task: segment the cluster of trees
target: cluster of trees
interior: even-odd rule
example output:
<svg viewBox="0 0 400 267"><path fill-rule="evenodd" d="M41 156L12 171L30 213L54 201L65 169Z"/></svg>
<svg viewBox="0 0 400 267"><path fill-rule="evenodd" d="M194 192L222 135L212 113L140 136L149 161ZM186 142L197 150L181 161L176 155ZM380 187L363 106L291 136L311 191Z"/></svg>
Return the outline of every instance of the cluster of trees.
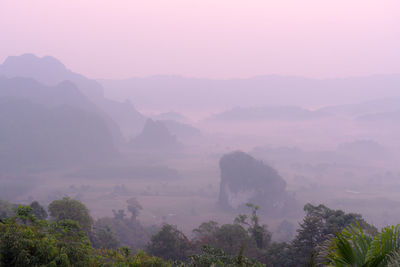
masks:
<svg viewBox="0 0 400 267"><path fill-rule="evenodd" d="M300 224L295 237L291 242L272 242L267 226L260 223L257 213L258 206L251 204L247 205L250 210L250 214L239 214L231 224L220 225L213 221L205 222L193 231L193 237L189 238L174 225L165 224L151 235L146 243L140 240L140 232L150 234L136 218L142 208L139 202L133 198L128 200L128 209L130 216L126 215L124 210L114 211L114 217L93 221L85 205L74 199L64 198L52 202L48 207L48 213L37 201L28 206L17 206L13 215L9 215L10 204L3 202L0 208L8 210L0 220L0 266L220 266L321 266L325 265L344 266L398 266L400 259L398 251L400 244L400 226L384 228L380 233L358 214L346 213L340 210L333 210L323 205L315 206L308 204L304 207L306 215ZM135 243L136 235L139 242Z"/></svg>
<svg viewBox="0 0 400 267"><path fill-rule="evenodd" d="M126 214L124 209L113 210L113 217L106 217L100 218L94 222L93 230L94 234L92 240L94 246L98 248L115 249L121 246L125 246L135 251L144 248L151 238L151 235L158 230L154 227L145 227L136 219L142 209L142 207L138 201L134 198L127 199L127 209L130 214L130 216Z"/></svg>
<svg viewBox="0 0 400 267"><path fill-rule="evenodd" d="M16 210L16 215L2 220L0 224L0 266L171 266L170 263L166 262L159 258L149 256L142 251L132 254L129 248L125 247L116 250L96 249L91 246L89 238L82 229L77 221L69 219L63 219L52 221L41 220L35 217L33 213L33 208L28 206L19 206Z"/></svg>
<svg viewBox="0 0 400 267"><path fill-rule="evenodd" d="M370 225L358 214L344 212L340 210L333 210L323 205L314 206L308 203L304 208L306 215L297 230L297 234L291 242L271 242L271 234L268 230L266 225L261 225L257 214L258 206L247 204L251 211L250 215L242 214L238 215L232 224L219 225L216 221L203 222L199 227L193 230L194 237L191 241L174 227L169 225L164 225L160 232L152 237L148 250L151 254L166 259L185 259L190 255L203 253L201 249L207 246L218 249L231 256L243 255L248 258L254 259L267 266L318 266L326 263L326 244L332 240L336 234L353 225L359 225L360 229L367 229L371 233L377 233L377 229Z"/></svg>
<svg viewBox="0 0 400 267"><path fill-rule="evenodd" d="M5 202L1 202L0 210L4 216L0 220L0 267L7 266L208 266L215 264L223 266L254 266L255 261L248 259L241 252L236 256L229 255L220 250L209 247L201 249L199 254L191 255L187 253L190 248L184 246L190 243L182 233L173 226L167 224L163 226L161 230L152 237L146 248L147 252L134 248L140 246L134 242L138 227L142 227L136 219L142 207L134 198L128 200L128 210L132 216L126 216L124 210L114 211L114 218L102 218L94 222L86 206L77 200L65 198L51 202L48 207L48 212L36 201L32 202L30 206L18 206ZM10 214L10 207L16 207L11 215ZM129 243L133 246L121 246L125 243ZM125 235L125 239L119 239Z"/></svg>

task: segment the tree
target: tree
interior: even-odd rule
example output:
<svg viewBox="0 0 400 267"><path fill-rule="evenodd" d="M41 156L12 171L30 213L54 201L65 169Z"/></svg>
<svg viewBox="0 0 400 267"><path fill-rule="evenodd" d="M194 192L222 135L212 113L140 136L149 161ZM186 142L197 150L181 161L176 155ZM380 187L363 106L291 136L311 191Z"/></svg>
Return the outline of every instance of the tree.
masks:
<svg viewBox="0 0 400 267"><path fill-rule="evenodd" d="M256 243L256 244L259 249L263 249L267 247L270 243L272 234L267 230L267 225L260 225L259 222L259 218L257 214L257 211L260 207L251 203L246 203L247 207L251 208L251 213L250 222L248 230L252 237Z"/></svg>
<svg viewBox="0 0 400 267"><path fill-rule="evenodd" d="M147 244L150 240L152 233L156 232L142 225L139 220L136 219L132 213L131 217L126 216L124 208L117 210L113 210L114 217L106 217L100 218L95 221L94 227L95 231L95 235L92 240L96 247L113 247L116 245L115 241L118 241L119 245L128 247L134 251L145 248Z"/></svg>
<svg viewBox="0 0 400 267"><path fill-rule="evenodd" d="M247 249L251 246L251 242L249 236L247 232L241 225L237 224L225 224L218 228L215 234L217 241L217 247L223 250L230 255L237 255L241 249Z"/></svg>
<svg viewBox="0 0 400 267"><path fill-rule="evenodd" d="M32 211L33 215L35 215L37 219L47 219L48 215L45 209L40 205L38 201L33 201L30 205L31 209L32 207Z"/></svg>
<svg viewBox="0 0 400 267"><path fill-rule="evenodd" d="M131 217L132 219L136 219L140 212L143 208L142 207L135 197L133 197L127 200L128 207L127 205L127 208L130 213L131 213Z"/></svg>
<svg viewBox="0 0 400 267"><path fill-rule="evenodd" d="M270 244L263 255L264 262L267 263L267 266L275 267L286 266L286 267L293 266L298 266L293 256L292 257L293 249L291 245L291 244L284 242L275 242L271 244Z"/></svg>
<svg viewBox="0 0 400 267"><path fill-rule="evenodd" d="M114 217L114 219L119 220L123 220L125 218L126 214L125 215L125 210L121 209L117 210L119 211L113 210L112 210Z"/></svg>
<svg viewBox="0 0 400 267"><path fill-rule="evenodd" d="M58 252L59 256L56 260L57 262L62 257L66 261L73 266L87 266L90 261L90 254L92 249L88 238L86 234L82 231L81 225L76 221L68 219L64 220L61 220L57 222L53 222L50 226L49 233L57 240L56 245Z"/></svg>
<svg viewBox="0 0 400 267"><path fill-rule="evenodd" d="M194 255L190 256L189 266L204 267L214 266L234 267L238 266L247 267L260 267L264 266L264 265L256 261L243 256L243 250L239 251L239 254L234 256L226 254L223 250L215 248L208 246L204 246L199 254Z"/></svg>
<svg viewBox="0 0 400 267"><path fill-rule="evenodd" d="M293 255L299 264L305 265L317 258L320 251L320 246L327 240L333 237L338 232L349 226L357 223L364 229L368 228L377 231L374 227L365 222L361 215L352 213L347 214L341 210L333 210L323 205L314 206L310 204L306 204L304 208L306 215L297 231L298 232L292 243L293 250Z"/></svg>
<svg viewBox="0 0 400 267"><path fill-rule="evenodd" d="M0 200L0 220L4 218L10 217L10 216L14 215L14 211L13 211L17 206L17 205L10 203L1 199Z"/></svg>
<svg viewBox="0 0 400 267"><path fill-rule="evenodd" d="M19 206L16 210L16 216L5 220L6 221L0 224L0 266L87 266L89 261L90 253L90 244L85 234L82 232L78 223L71 220L62 220L58 222L54 222L50 224L44 220L38 220L32 213L32 208L29 206Z"/></svg>
<svg viewBox="0 0 400 267"><path fill-rule="evenodd" d="M327 239L328 237L323 234L324 225L321 219L317 217L310 216L306 216L301 224L299 230L298 228L298 233L295 239L292 243L295 251L295 255L296 261L305 265L311 261L312 257L314 257L317 252L317 246Z"/></svg>
<svg viewBox="0 0 400 267"><path fill-rule="evenodd" d="M213 221L208 221L210 222L205 222L201 223L199 227L195 229L193 229L194 236L194 240L193 241L197 243L201 246L204 244L213 245L215 245L217 241L215 234L219 227L217 222Z"/></svg>
<svg viewBox="0 0 400 267"><path fill-rule="evenodd" d="M33 209L29 207L21 206L16 209L17 216L6 219L0 225L0 266L41 266L49 263L55 260L57 253L57 251L54 245L54 239L49 239L46 234L43 234L44 225L38 223L33 216L29 216L29 214Z"/></svg>
<svg viewBox="0 0 400 267"><path fill-rule="evenodd" d="M106 225L102 227L96 227L95 230L95 236L92 241L94 247L101 248L112 249L116 249L119 247L120 243L118 239L116 237L114 233L109 225Z"/></svg>
<svg viewBox="0 0 400 267"><path fill-rule="evenodd" d="M165 261L160 258L154 256L150 256L143 251L140 250L135 253L137 254L131 254L130 248L122 247L117 250L99 250L93 251L97 257L91 258L90 266L121 266L144 267L170 267L174 266L169 262ZM184 265L173 265L175 266L186 266Z"/></svg>
<svg viewBox="0 0 400 267"><path fill-rule="evenodd" d="M332 264L335 266L366 266L370 267L387 266L399 266L400 260L400 256L399 252L400 246L400 225L385 227L379 234L375 234L375 231L365 231L360 225L354 226L355 225L345 228L341 233L337 233L335 238L330 242L325 251L326 252L327 264Z"/></svg>
<svg viewBox="0 0 400 267"><path fill-rule="evenodd" d="M164 259L169 260L185 260L189 255L189 251L191 247L190 242L185 235L174 226L169 224L164 224L161 230L157 234L153 235L150 242L147 247L147 251L151 254Z"/></svg>
<svg viewBox="0 0 400 267"><path fill-rule="evenodd" d="M200 248L205 245L217 248L222 250L228 255L237 255L242 250L245 256L252 257L257 257L263 254L262 250L266 249L270 243L271 237L271 233L267 230L267 226L260 224L257 212L259 208L258 206L248 203L246 207L251 208L251 212L250 216L245 214L239 214L234 220L234 224L226 224L219 226L217 222L211 221L201 224L198 228L193 230L195 235L194 242L198 252Z"/></svg>
<svg viewBox="0 0 400 267"><path fill-rule="evenodd" d="M93 221L89 214L89 211L85 205L81 202L77 200L72 199L68 197L64 197L63 199L51 202L48 208L50 213L50 216L54 218L56 221L67 220L67 219L74 220L79 223L85 233L88 234L90 233Z"/></svg>

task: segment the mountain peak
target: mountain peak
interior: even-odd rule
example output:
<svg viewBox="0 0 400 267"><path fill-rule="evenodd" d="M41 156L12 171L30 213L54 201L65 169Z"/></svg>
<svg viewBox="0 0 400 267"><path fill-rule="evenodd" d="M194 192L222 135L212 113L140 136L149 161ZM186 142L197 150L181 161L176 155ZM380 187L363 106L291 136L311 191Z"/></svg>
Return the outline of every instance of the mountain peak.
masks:
<svg viewBox="0 0 400 267"><path fill-rule="evenodd" d="M53 57L47 56L43 57L39 57L33 54L23 54L19 56L9 56L0 67L0 73L10 78L19 76L20 77L30 77L35 79L43 83L50 85L54 85L65 79L64 76L69 75L70 71L60 61Z"/></svg>
<svg viewBox="0 0 400 267"><path fill-rule="evenodd" d="M66 70L66 69L65 65L55 58L50 56L39 57L34 54L28 53L17 56L11 56L7 57L3 64L3 68L13 68L17 67L20 68L25 66L25 68L39 67L41 68L45 67L54 69L55 68L59 70Z"/></svg>

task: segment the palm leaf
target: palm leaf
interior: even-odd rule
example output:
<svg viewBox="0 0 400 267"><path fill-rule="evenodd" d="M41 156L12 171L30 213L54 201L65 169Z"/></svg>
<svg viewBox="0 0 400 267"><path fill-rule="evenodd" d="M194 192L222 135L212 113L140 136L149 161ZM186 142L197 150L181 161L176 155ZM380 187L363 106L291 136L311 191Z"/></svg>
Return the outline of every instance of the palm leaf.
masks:
<svg viewBox="0 0 400 267"><path fill-rule="evenodd" d="M400 246L400 225L395 225L397 226L392 226L384 228L373 240L370 245L370 247L366 256L366 261L368 262L368 266L387 266L392 256L399 250Z"/></svg>
<svg viewBox="0 0 400 267"><path fill-rule="evenodd" d="M327 251L326 256L329 261L329 263L335 266L367 266L366 258L373 238L370 233L365 233L359 224L355 226L351 226L345 229L341 233L337 233L335 238L332 239L329 246L327 247Z"/></svg>

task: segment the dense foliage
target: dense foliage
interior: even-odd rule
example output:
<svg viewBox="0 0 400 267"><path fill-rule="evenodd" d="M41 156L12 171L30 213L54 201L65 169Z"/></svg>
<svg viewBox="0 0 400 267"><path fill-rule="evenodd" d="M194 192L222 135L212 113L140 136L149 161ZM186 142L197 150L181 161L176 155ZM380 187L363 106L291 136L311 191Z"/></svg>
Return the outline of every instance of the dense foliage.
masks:
<svg viewBox="0 0 400 267"><path fill-rule="evenodd" d="M378 234L374 231L365 230L359 225L357 226L351 226L336 234L336 236L328 245L325 249L326 254L327 264L338 266L367 266L371 267L386 266L399 266L400 260L400 256L399 252L400 246L400 225L386 227Z"/></svg>
<svg viewBox="0 0 400 267"><path fill-rule="evenodd" d="M97 219L94 224L92 239L93 247L100 248L112 248L114 249L120 246L126 246L135 251L140 249L144 249L150 240L152 234L155 232L152 227L144 227L137 218L139 213L142 208L139 202L134 198L127 199L127 209L131 216L128 216L123 209L113 210L114 217L105 217Z"/></svg>
<svg viewBox="0 0 400 267"><path fill-rule="evenodd" d="M94 222L94 228L88 209L79 201L68 198L52 201L49 206L50 217L47 221L47 211L35 200L30 206L18 206L11 214L9 210L16 205L1 201L4 216L0 221L0 267L5 266L198 266L286 266L290 267L331 265L339 266L395 266L400 262L398 252L400 241L400 226L384 228L380 234L373 226L368 225L359 214L347 214L340 210L332 210L323 205L315 206L308 204L304 207L306 216L297 230L297 234L291 242L271 242L271 234L266 225L262 225L257 214L259 207L249 203L250 214L239 214L231 224L220 225L213 221L205 222L193 231L193 239L189 238L174 225L165 224L144 243L140 233L151 233L136 218L142 207L136 199L129 199L127 203L131 216L127 216L124 210L114 211L114 218L101 218ZM288 228L287 222L281 227Z"/></svg>
<svg viewBox="0 0 400 267"><path fill-rule="evenodd" d="M69 197L65 197L60 200L56 200L51 203L48 208L51 216L57 221L69 219L74 220L79 223L82 228L86 233L90 232L93 221L89 214L89 211L86 206L81 203L80 201L68 198Z"/></svg>

